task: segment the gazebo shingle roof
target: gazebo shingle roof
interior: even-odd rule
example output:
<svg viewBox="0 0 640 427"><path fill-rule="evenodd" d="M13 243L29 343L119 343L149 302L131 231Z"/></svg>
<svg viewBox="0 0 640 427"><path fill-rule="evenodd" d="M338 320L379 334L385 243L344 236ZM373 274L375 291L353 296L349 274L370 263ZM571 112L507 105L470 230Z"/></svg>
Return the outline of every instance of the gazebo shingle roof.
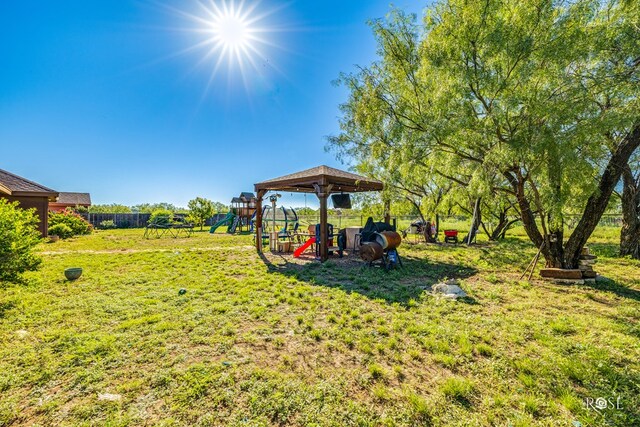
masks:
<svg viewBox="0 0 640 427"><path fill-rule="evenodd" d="M0 169L0 192L12 196L46 196L52 198L58 197L58 192L42 185L4 170Z"/></svg>
<svg viewBox="0 0 640 427"><path fill-rule="evenodd" d="M268 180L255 184L255 190L279 190L305 192L315 192L314 184L323 185L333 184L333 192L343 192L381 191L384 186L382 182L349 172L344 171L324 165Z"/></svg>

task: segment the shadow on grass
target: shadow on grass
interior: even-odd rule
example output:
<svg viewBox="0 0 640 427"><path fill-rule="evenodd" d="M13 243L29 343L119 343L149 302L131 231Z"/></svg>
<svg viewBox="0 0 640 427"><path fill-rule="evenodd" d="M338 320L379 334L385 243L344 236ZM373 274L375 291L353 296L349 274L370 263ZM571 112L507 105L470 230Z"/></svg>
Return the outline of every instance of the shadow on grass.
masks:
<svg viewBox="0 0 640 427"><path fill-rule="evenodd" d="M5 317L5 313L11 310L16 307L16 301L12 300L8 300L10 301L0 301L0 319L6 318Z"/></svg>
<svg viewBox="0 0 640 427"><path fill-rule="evenodd" d="M612 258L616 258L620 256L620 245L617 243L595 243L589 242L588 246L591 252L595 255L602 257Z"/></svg>
<svg viewBox="0 0 640 427"><path fill-rule="evenodd" d="M476 274L477 270L463 265L429 261L425 259L408 256L402 257L403 267L392 270L388 272L377 266L370 267L364 262L354 256L345 257L341 259L331 259L325 263L311 262L303 264L292 262L289 256L277 256L277 262L272 261L264 255L260 256L271 274L279 274L315 285L341 289L348 293L355 292L372 299L409 306L420 299L423 292L428 291L433 284L452 278L463 279ZM460 301L469 304L478 304L472 297L460 298Z"/></svg>
<svg viewBox="0 0 640 427"><path fill-rule="evenodd" d="M593 289L612 293L620 297L640 301L640 291L631 288L620 284L613 280L607 278L601 277L596 280L596 283L585 283L584 286L589 287Z"/></svg>

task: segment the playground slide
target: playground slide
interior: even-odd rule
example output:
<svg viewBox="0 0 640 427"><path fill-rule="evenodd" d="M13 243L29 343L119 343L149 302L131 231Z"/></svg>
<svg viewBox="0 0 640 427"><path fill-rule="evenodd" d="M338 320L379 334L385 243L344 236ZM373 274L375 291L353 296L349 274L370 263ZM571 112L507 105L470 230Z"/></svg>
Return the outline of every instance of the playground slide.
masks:
<svg viewBox="0 0 640 427"><path fill-rule="evenodd" d="M310 246L316 242L316 238L315 237L311 237L310 239L306 241L304 245L300 246L295 252L294 250L293 256L296 258L300 257L301 254Z"/></svg>
<svg viewBox="0 0 640 427"><path fill-rule="evenodd" d="M232 224L235 217L234 213L229 212L225 217L225 218L219 221L210 228L210 233L215 233L216 230L221 226L227 224Z"/></svg>

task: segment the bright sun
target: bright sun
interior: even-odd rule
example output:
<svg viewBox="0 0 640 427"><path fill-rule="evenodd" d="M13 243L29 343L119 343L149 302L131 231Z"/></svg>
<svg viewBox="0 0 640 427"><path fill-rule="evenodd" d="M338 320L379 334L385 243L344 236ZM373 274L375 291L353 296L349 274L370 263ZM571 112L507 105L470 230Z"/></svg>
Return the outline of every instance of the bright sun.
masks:
<svg viewBox="0 0 640 427"><path fill-rule="evenodd" d="M242 17L226 13L221 16L217 16L211 25L213 36L216 42L220 43L226 49L237 49L244 50L251 39L250 36L250 28Z"/></svg>
<svg viewBox="0 0 640 427"><path fill-rule="evenodd" d="M197 36L197 42L180 53L199 51L204 53L196 66L211 64L211 72L207 89L212 85L223 65L227 65L229 78L239 75L247 88L250 75L263 75L268 68L281 73L267 57L267 52L272 48L280 48L268 37L271 33L282 32L284 28L277 28L267 25L266 18L273 14L277 9L264 12L258 12L259 0L202 0L193 2L197 9L189 12L172 8L168 8L191 22L186 31Z"/></svg>

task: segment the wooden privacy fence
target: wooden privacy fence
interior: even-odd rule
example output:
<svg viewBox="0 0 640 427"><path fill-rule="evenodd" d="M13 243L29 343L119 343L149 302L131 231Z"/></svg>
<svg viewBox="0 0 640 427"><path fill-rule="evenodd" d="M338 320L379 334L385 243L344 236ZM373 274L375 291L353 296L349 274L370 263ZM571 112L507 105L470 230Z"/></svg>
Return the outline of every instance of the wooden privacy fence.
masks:
<svg viewBox="0 0 640 427"><path fill-rule="evenodd" d="M108 213L90 213L81 215L96 228L100 228L103 221L113 221L116 228L142 228L146 226L151 215L150 213L122 213L118 214Z"/></svg>

